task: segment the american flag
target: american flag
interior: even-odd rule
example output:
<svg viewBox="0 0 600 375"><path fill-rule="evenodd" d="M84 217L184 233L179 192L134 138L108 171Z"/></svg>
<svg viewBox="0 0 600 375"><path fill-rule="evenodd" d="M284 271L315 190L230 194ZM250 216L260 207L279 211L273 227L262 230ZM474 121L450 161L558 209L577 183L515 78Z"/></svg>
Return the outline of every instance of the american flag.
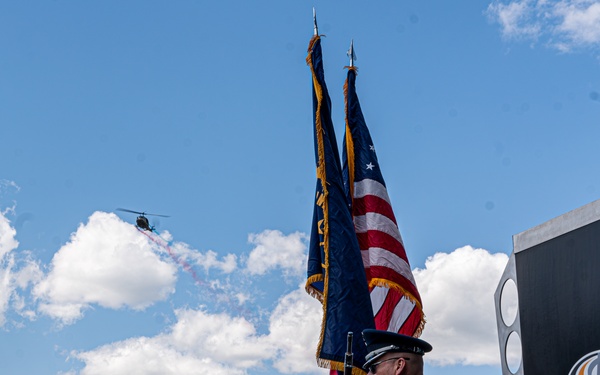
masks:
<svg viewBox="0 0 600 375"><path fill-rule="evenodd" d="M411 269L377 158L374 145L362 113L355 87L356 67L349 67L344 91L346 102L346 130L343 153L345 189L351 209L355 228L368 281L376 328L413 336L419 336L425 323L421 300Z"/></svg>

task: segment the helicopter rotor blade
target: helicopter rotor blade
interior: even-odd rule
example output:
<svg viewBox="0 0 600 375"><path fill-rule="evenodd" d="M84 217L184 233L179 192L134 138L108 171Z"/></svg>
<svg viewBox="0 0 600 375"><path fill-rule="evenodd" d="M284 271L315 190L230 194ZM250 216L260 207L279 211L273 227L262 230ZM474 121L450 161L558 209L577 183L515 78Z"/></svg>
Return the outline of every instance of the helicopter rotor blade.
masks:
<svg viewBox="0 0 600 375"><path fill-rule="evenodd" d="M127 209L123 208L117 208L117 210L126 212L138 214L144 216L148 216L167 217L171 217L167 215L156 214L141 212Z"/></svg>
<svg viewBox="0 0 600 375"><path fill-rule="evenodd" d="M157 214L146 213L145 215L150 216L165 217L170 217L169 215L165 215Z"/></svg>
<svg viewBox="0 0 600 375"><path fill-rule="evenodd" d="M117 210L126 212L138 214L143 215L145 215L145 213L136 211L123 208L117 208Z"/></svg>

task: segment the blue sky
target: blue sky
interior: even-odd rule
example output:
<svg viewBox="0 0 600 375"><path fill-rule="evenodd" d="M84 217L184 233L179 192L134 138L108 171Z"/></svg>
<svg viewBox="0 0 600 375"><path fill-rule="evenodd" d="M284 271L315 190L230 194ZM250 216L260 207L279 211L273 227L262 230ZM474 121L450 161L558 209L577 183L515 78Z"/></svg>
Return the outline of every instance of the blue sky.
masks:
<svg viewBox="0 0 600 375"><path fill-rule="evenodd" d="M311 113L311 76L304 57L312 32L312 7L316 7L328 83L339 141L343 133L343 85L348 46L353 38L359 70L357 89L428 318L423 335L435 348L426 358L426 374L500 374L493 294L512 248L511 236L599 198L600 176L596 171L600 85L600 2L587 0L450 2L384 1L308 2L300 1L222 2L178 1L77 2L60 1L0 3L0 328L0 372L10 374L252 374L320 374L313 358L321 320L319 304L303 291L307 240L312 216L315 175ZM115 210L119 207L171 216L167 218L149 217L161 235L150 238L134 229L135 215Z"/></svg>

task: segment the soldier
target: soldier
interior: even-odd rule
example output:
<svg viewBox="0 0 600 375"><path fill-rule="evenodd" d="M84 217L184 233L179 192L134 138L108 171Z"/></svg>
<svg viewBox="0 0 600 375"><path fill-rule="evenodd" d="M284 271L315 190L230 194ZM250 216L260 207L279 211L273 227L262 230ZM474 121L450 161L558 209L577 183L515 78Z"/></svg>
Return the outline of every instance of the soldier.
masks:
<svg viewBox="0 0 600 375"><path fill-rule="evenodd" d="M366 344L368 353L365 358L366 362L364 368L369 374L386 375L423 375L423 355L432 350L432 346L423 340L409 336L398 334L391 332L372 329L366 329L362 333L365 344Z"/></svg>

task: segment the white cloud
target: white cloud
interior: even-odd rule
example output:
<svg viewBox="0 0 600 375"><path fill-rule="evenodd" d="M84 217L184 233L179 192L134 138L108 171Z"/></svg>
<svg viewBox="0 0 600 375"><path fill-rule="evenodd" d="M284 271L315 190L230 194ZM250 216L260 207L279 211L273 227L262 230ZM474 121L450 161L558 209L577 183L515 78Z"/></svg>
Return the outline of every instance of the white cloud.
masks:
<svg viewBox="0 0 600 375"><path fill-rule="evenodd" d="M269 271L278 268L282 269L284 275L302 275L306 269L306 246L305 241L307 236L299 231L286 236L282 232L275 230L266 230L259 234L250 234L247 241L255 245L248 258L247 263L247 269L250 274L259 275L263 275Z"/></svg>
<svg viewBox="0 0 600 375"><path fill-rule="evenodd" d="M0 179L0 194L2 194L8 191L20 192L20 187L18 186L16 182L9 180L4 179Z"/></svg>
<svg viewBox="0 0 600 375"><path fill-rule="evenodd" d="M32 283L39 281L42 275L39 265L31 259L29 252L21 252L18 257L15 252L20 243L16 240L16 230L12 227L10 222L4 213L0 212L0 328L6 324L6 313L11 306L18 314L29 319L35 319L35 312L29 308L25 297L19 295L19 290L25 290ZM20 323L13 322L16 326Z"/></svg>
<svg viewBox="0 0 600 375"><path fill-rule="evenodd" d="M502 28L502 33L504 37L511 38L537 38L541 30L540 24L534 20L533 14L535 10L531 1L525 0L513 1L506 4L500 2L496 2L489 5L488 10L488 14L500 24Z"/></svg>
<svg viewBox="0 0 600 375"><path fill-rule="evenodd" d="M185 309L176 312L178 321L172 328L170 336L173 345L181 352L197 356L206 356L220 363L231 365L240 368L254 367L260 364L261 360L270 357L272 349L265 336L258 335L253 324L243 317L233 317L224 313L212 315L202 311Z"/></svg>
<svg viewBox="0 0 600 375"><path fill-rule="evenodd" d="M176 321L165 332L153 337L134 337L86 351L73 351L70 357L85 363L79 374L194 374L208 372L212 374L245 374L252 369L282 373L324 374L329 371L316 367L315 352L321 327L322 309L320 303L306 294L302 284L295 290L281 297L269 317L268 329L261 334L257 320L224 313L216 314L200 309L181 308L175 311ZM0 271L0 296L12 296L0 300L0 324L10 300L15 311L32 320L35 316L26 299L14 293L17 288L25 289L34 282L33 294L39 301L39 311L68 324L83 316L84 310L95 304L114 309L124 307L141 309L167 297L173 292L176 269L174 262L160 260L159 252L166 252L113 214L96 212L89 219L53 257L48 274L44 276L36 262L29 261L23 266L15 266L15 258L5 256ZM427 360L436 365L472 365L497 364L499 359L493 295L508 258L505 254L491 254L487 251L466 246L448 254L440 253L428 258L424 269L415 269L414 274L422 296L428 320L423 337L434 345L434 351L427 355ZM275 229L249 236L249 241L255 245L247 260L247 272L260 275L278 268L285 274L298 274L304 271L306 255L305 234L295 233L286 236ZM199 253L182 243L173 245L178 255L186 259L195 259L207 269L217 268L225 273L236 268L236 258L218 257L215 252ZM15 232L6 218L0 216L0 241L6 244L6 255L16 248ZM250 297L243 289L235 296L241 304ZM221 283L218 278L211 283Z"/></svg>
<svg viewBox="0 0 600 375"><path fill-rule="evenodd" d="M556 28L559 33L563 34L568 44L581 45L598 45L600 42L600 3L593 1L570 1L572 2L563 1L557 4L554 14L563 20Z"/></svg>
<svg viewBox="0 0 600 375"><path fill-rule="evenodd" d="M72 357L86 363L81 375L110 373L115 374L142 373L147 374L187 374L209 372L219 374L246 374L248 370L269 371L269 367L282 374L325 374L329 371L317 367L315 357L321 324L322 308L319 302L307 295L301 284L297 289L281 297L269 318L268 332L260 334L255 321L225 313L212 314L203 309L197 310L187 308L176 310L176 321L165 333L152 337L139 337L117 342L86 352L73 352ZM456 365L498 365L499 356L493 295L508 259L504 253L491 254L485 250L466 246L449 253L438 253L428 259L425 268L413 270L420 290L428 319L423 338L433 344L435 350L427 355L427 361L437 366Z"/></svg>
<svg viewBox="0 0 600 375"><path fill-rule="evenodd" d="M254 368L265 369L268 361L273 361L275 368L281 373L325 374L329 372L316 366L314 355L319 335L321 310L320 304L306 294L302 286L281 299L271 316L268 334L259 334L254 324L242 317L236 317L226 314L211 314L203 310L181 309L176 311L177 320L168 332L151 338L141 337L128 339L85 352L73 352L72 357L85 363L85 368L81 371L81 375L108 374L196 374L200 373L223 374L245 374L247 370Z"/></svg>
<svg viewBox="0 0 600 375"><path fill-rule="evenodd" d="M180 242L176 242L171 246L176 256L181 257L181 261L188 261L203 268L207 274L211 268L215 268L224 273L232 273L237 267L237 256L234 254L228 254L224 256L219 260L218 255L215 251L209 250L204 253L198 251L191 248L188 244Z"/></svg>
<svg viewBox="0 0 600 375"><path fill-rule="evenodd" d="M37 316L34 305L31 301L31 296L27 288L31 285L34 285L43 279L43 272L39 264L34 260L29 252L24 252L21 260L17 262L17 266L13 270L11 276L13 288L12 297L12 302L11 306L15 312L29 320L34 320ZM25 295L21 295L19 291L24 291Z"/></svg>
<svg viewBox="0 0 600 375"><path fill-rule="evenodd" d="M0 327L4 326L6 321L5 314L8 308L10 299L13 294L14 286L12 272L15 262L14 257L10 253L18 247L18 241L15 240L16 231L11 227L10 222L3 213L0 213Z"/></svg>
<svg viewBox="0 0 600 375"><path fill-rule="evenodd" d="M328 373L328 371L317 369L315 354L319 338L323 310L321 304L315 299L309 296L304 289L304 283L299 289L283 297L270 317L270 339L278 349L278 355L273 361L273 365L280 373L287 374L296 372L305 373Z"/></svg>
<svg viewBox="0 0 600 375"><path fill-rule="evenodd" d="M13 289L13 285L11 283L11 269L14 263L12 258L8 259L1 259L0 262L0 327L3 327L6 321L5 315L9 305L10 298L12 294Z"/></svg>
<svg viewBox="0 0 600 375"><path fill-rule="evenodd" d="M431 363L439 365L498 365L500 357L498 343L494 302L493 297L502 273L508 261L508 255L501 253L492 254L485 250L466 246L449 253L438 253L428 258L424 269L417 269L413 271L423 302L425 312L428 319L422 338L431 343L435 349L426 357Z"/></svg>
<svg viewBox="0 0 600 375"><path fill-rule="evenodd" d="M120 220L116 215L102 212L96 212L91 215L87 224L81 225L68 242L54 255L49 272L45 278L35 286L33 293L40 301L38 310L68 325L83 316L83 310L94 304L115 309L126 306L135 309L143 309L157 301L166 299L173 292L176 279L176 267L171 263L161 260L155 251L162 251L130 225Z"/></svg>
<svg viewBox="0 0 600 375"><path fill-rule="evenodd" d="M6 218L4 213L0 213L0 260L4 259L5 255L14 250L18 247L19 243L16 239L16 230L10 225L10 221Z"/></svg>
<svg viewBox="0 0 600 375"><path fill-rule="evenodd" d="M88 352L72 353L72 357L86 363L86 365L79 375L102 375L106 374L121 375L137 374L154 375L168 375L172 374L185 375L193 375L207 373L218 375L240 375L245 374L243 370L232 368L219 364L207 357L200 358L177 351L170 343L168 336L158 336L154 338L139 337L104 346Z"/></svg>
<svg viewBox="0 0 600 375"><path fill-rule="evenodd" d="M503 36L510 39L525 39L535 41L542 39L546 45L564 52L582 48L600 48L600 3L596 0L522 0L506 1L496 0L488 6L487 13L490 18L501 26Z"/></svg>

